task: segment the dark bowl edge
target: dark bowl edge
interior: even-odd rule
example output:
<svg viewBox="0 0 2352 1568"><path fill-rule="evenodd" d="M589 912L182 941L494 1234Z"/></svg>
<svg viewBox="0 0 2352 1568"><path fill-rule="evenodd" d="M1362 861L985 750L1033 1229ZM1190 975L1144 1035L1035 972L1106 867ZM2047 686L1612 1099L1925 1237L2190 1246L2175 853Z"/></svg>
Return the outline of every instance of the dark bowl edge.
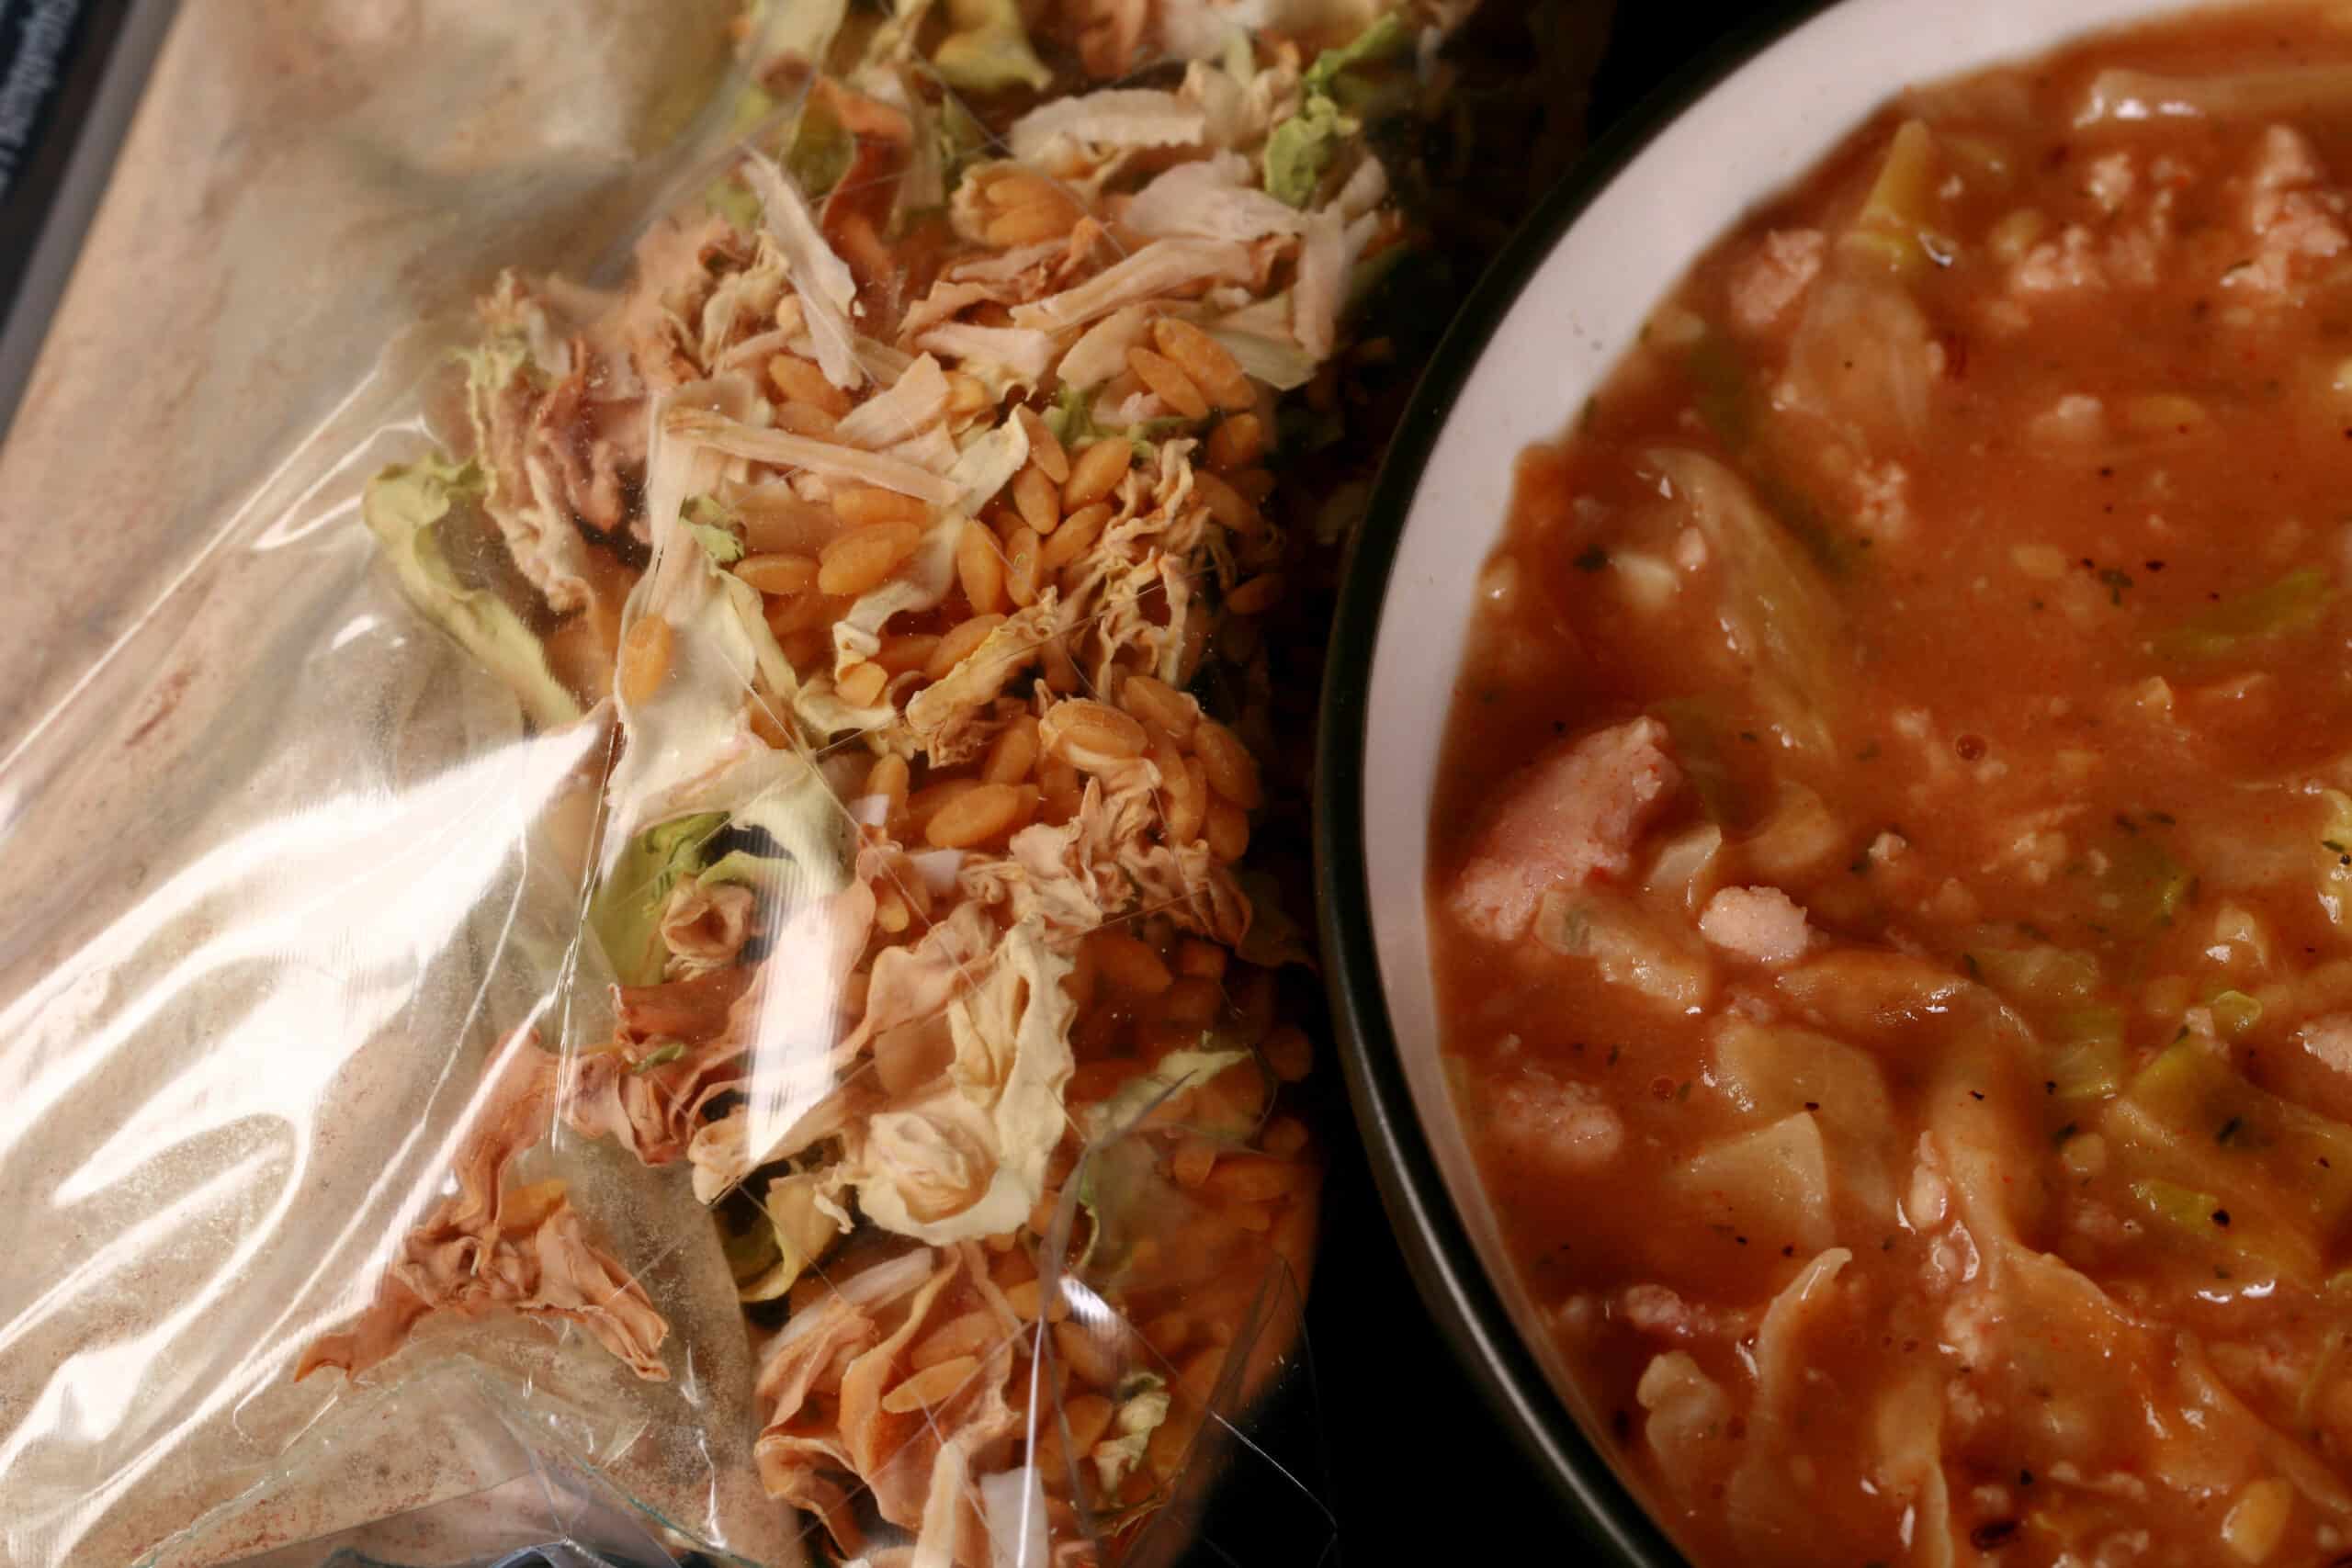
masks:
<svg viewBox="0 0 2352 1568"><path fill-rule="evenodd" d="M1488 342L1537 270L1585 209L1668 125L1747 62L1835 0L1782 0L1673 74L1586 151L1574 169L1541 200L1472 289L1424 370L1376 476L1371 503L1348 547L1320 702L1315 762L1314 856L1318 929L1344 1079L1380 1195L1420 1295L1482 1395L1556 1493L1586 1541L1627 1568L1681 1568L1682 1556L1558 1399L1477 1261L1417 1117L1379 981L1364 874L1363 804L1366 681L1395 555L1425 466L1452 406Z"/></svg>

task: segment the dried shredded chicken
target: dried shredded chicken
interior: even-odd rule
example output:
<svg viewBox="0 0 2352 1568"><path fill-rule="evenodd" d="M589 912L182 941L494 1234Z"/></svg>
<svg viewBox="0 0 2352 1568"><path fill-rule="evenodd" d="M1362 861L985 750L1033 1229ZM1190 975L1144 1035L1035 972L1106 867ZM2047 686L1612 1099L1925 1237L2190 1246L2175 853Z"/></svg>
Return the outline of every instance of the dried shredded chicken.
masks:
<svg viewBox="0 0 2352 1568"><path fill-rule="evenodd" d="M985 1568L1034 1515L1060 1562L1093 1562L1078 1513L1136 1519L1167 1494L1200 1404L1147 1366L1209 1353L1164 1337L1197 1312L1239 1321L1270 1268L1306 1269L1315 1181L1304 1134L1269 1134L1279 912L1256 909L1236 872L1261 793L1250 748L1195 696L1220 611L1255 622L1276 600L1288 536L1266 512L1273 392L1305 383L1340 347L1354 267L1385 221L1386 175L1290 45L1250 40L1260 6L1102 0L1071 10L1067 51L1102 77L1161 47L1193 59L1181 87L1053 96L1002 126L1001 159L960 130L939 80L978 94L1045 77L1012 5L956 0L935 62L917 60L912 29L885 26L843 75L820 75L798 128L738 161L728 217L664 221L647 235L630 287L610 297L509 276L484 306L487 344L469 362L482 504L523 581L593 656L579 710L609 694L621 730L590 929L617 976L612 1038L564 1058L526 1057L458 1160L460 1188L410 1235L356 1325L313 1347L302 1368L374 1366L426 1314L504 1311L578 1322L649 1378L667 1327L643 1290L593 1244L558 1182L506 1189L507 1168L554 1115L658 1167L687 1164L696 1195L719 1206L741 1298L790 1308L760 1348L758 1466L770 1495L818 1516L844 1553L864 1551L877 1517L925 1568ZM1067 1273L1110 1315L1085 1336L1045 1335L1042 1296ZM1036 1387L1075 1413L1082 1452L1023 1415ZM1317 206L1280 187L1307 116ZM1150 1225L1181 1217L1196 1242L1152 1263ZM1263 652L1227 686L1262 703ZM794 45L801 60L834 45L829 25Z"/></svg>
<svg viewBox="0 0 2352 1568"><path fill-rule="evenodd" d="M663 1381L670 1375L658 1355L669 1327L628 1272L592 1241L560 1179L509 1186L509 1168L545 1134L553 1100L534 1038L520 1034L507 1041L453 1162L459 1188L406 1235L369 1303L349 1329L320 1338L306 1348L293 1374L299 1379L326 1366L356 1377L393 1354L419 1320L435 1314L473 1319L501 1311L579 1324L640 1377Z"/></svg>

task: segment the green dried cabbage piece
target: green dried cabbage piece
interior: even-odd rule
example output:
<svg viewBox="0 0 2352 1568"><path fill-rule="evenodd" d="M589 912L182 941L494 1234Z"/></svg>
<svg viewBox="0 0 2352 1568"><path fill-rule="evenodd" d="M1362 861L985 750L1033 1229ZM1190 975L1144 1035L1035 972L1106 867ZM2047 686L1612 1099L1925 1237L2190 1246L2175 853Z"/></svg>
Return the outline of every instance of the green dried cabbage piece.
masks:
<svg viewBox="0 0 2352 1568"><path fill-rule="evenodd" d="M742 538L736 529L736 518L731 510L712 497L698 496L688 502L682 513L682 520L715 567L727 567L742 558L746 551Z"/></svg>
<svg viewBox="0 0 2352 1568"><path fill-rule="evenodd" d="M503 680L520 700L527 716L540 728L553 728L582 716L583 705L553 674L541 642L513 608L488 589L466 585L456 574L438 531L454 508L478 506L487 491L486 476L476 463L454 464L436 455L412 465L387 468L368 481L362 501L363 521L376 536L409 602Z"/></svg>
<svg viewBox="0 0 2352 1568"><path fill-rule="evenodd" d="M2314 627L2336 601L2336 590L2325 573L2312 567L2299 568L2267 585L2222 601L2154 639L2154 649L2160 657L2173 662L2195 662L2228 657L2244 650L2248 644L2292 636Z"/></svg>
<svg viewBox="0 0 2352 1568"><path fill-rule="evenodd" d="M1294 208L1306 208L1344 140L1358 128L1329 96L1309 96L1297 113L1276 127L1269 136L1261 157L1266 191Z"/></svg>
<svg viewBox="0 0 2352 1568"><path fill-rule="evenodd" d="M680 818L649 829L629 846L590 903L589 920L622 985L650 985L661 982L669 954L660 931L662 912L679 882L704 871L704 853L711 839L727 824L726 813L709 812Z"/></svg>
<svg viewBox="0 0 2352 1568"><path fill-rule="evenodd" d="M1412 34L1400 12L1392 11L1375 19L1347 45L1323 51L1302 76L1302 87L1308 95L1334 95L1340 88L1341 76L1350 71L1397 58L1410 48Z"/></svg>
<svg viewBox="0 0 2352 1568"><path fill-rule="evenodd" d="M1029 41L1016 0L945 0L951 30L933 53L933 63L942 78L954 87L973 92L999 92L1019 85L1042 93L1051 83L1051 72L1038 58Z"/></svg>

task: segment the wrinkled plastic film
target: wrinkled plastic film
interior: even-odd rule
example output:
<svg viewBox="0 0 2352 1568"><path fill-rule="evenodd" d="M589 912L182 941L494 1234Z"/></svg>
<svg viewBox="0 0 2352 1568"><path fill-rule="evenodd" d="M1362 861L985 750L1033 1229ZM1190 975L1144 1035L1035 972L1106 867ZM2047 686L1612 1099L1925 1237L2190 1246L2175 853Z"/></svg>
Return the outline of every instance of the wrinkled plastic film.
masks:
<svg viewBox="0 0 2352 1568"><path fill-rule="evenodd" d="M1269 1396L1313 1406L1301 1315L1313 1247L1317 1168L1275 1046L1304 975L1272 884L1159 833L1199 755L1127 753L1120 686L1158 669L1194 718L1263 741L1263 648L1181 629L1280 564L1282 533L1262 519L1212 531L1235 492L1194 436L1136 434L1103 534L1136 537L1131 599L1007 625L1012 679L978 705L982 744L944 763L899 739L926 649L885 642L970 593L956 547L1049 448L1011 401L945 417L912 386L945 353L860 342L853 407L786 432L818 441L883 404L866 444L925 504L899 606L854 592L808 623L732 564L831 505L825 476L740 433L784 430L762 356L827 354L787 286L741 285L759 331L682 306L679 378L639 397L649 451L617 495L642 538L589 529L594 581L571 605L487 519L501 479L478 404L503 352L550 376L645 296L623 257L732 243L724 276L752 277L766 253L711 236L714 190L777 204L736 158L745 134L781 158L831 78L800 53L842 26L821 7L658 9L612 2L560 30L453 4L387 19L355 3L288 43L284 18L180 26L6 463L7 495L89 547L69 580L50 547L27 556L17 591L37 654L0 763L13 916L0 926L0 1068L15 1089L0 1194L22 1222L0 1285L0 1562L314 1563L351 1557L445 1567L547 1541L626 1562L1170 1562L1204 1540L1236 1562L1317 1556L1334 1534L1306 1445L1259 1442L1249 1415ZM1034 759L1016 809L1068 839L941 847L906 790L969 782L1024 723L1086 795L1054 824ZM905 113L966 115L988 167L1009 149L912 53L891 67ZM1122 882L1082 848L1116 800L1149 820ZM175 191L164 151L209 134L229 148L211 192ZM464 311L507 264L533 281L503 341ZM1289 262L1272 257L1194 314L1239 313ZM323 129L274 151L241 139L300 106ZM132 259L134 239L198 259L160 286ZM126 391L92 363L137 344L151 366ZM1178 413L1141 384L1111 397L1146 424ZM1219 1491L1255 1487L1244 1539L1218 1520ZM827 102L876 105L869 17L865 74ZM1298 94L1297 47L1278 46L1275 90ZM658 623L661 670L632 675Z"/></svg>
<svg viewBox="0 0 2352 1568"><path fill-rule="evenodd" d="M255 7L175 38L65 319L51 354L9 449L11 509L88 541L63 592L41 581L75 551L28 550L13 597L48 706L14 724L6 768L13 920L6 940L11 1210L23 1224L6 1288L6 1560L10 1562L219 1561L492 1484L505 1467L481 1437L380 1414L417 1404L288 1380L301 1343L344 1314L420 1199L444 1183L498 1041L548 1009L576 947L579 849L549 824L594 786L598 734L526 735L511 699L388 594L352 504L364 476L407 444L428 302L382 280L435 272L452 224L433 202L463 192L479 254L526 244L526 215L583 239L582 207L627 198L638 149L683 130L657 100L728 62L724 48L664 46L628 69L621 43L645 31L610 10L541 55L551 74L522 87L522 34L444 12L388 34L354 8L294 28ZM462 1361L512 1392L503 1419L555 1449L662 1472L646 1487L691 1520L712 1511L708 1383L672 1387L661 1411L607 1365L542 1336L491 1333ZM222 139L219 181L267 167L279 188L191 209L166 186L156 147L182 134ZM342 79L371 85L319 138L273 151L236 141ZM650 1232L690 1235L695 1208L642 1183L616 1210ZM175 243L190 286L153 285L124 228ZM320 278L311 269L363 232L386 270ZM653 1282L689 1316L696 1291L690 1255ZM411 117L436 112L445 130L498 149L422 146ZM144 369L127 396L98 386L108 352ZM438 77L397 69L403 49L439 45ZM595 106L553 102L585 75L609 89ZM611 1162L571 1184L617 1188L634 1175ZM43 656L80 647L84 669L44 668ZM126 451L126 420L156 444ZM372 377L331 384L380 355ZM251 493L221 504L239 470Z"/></svg>

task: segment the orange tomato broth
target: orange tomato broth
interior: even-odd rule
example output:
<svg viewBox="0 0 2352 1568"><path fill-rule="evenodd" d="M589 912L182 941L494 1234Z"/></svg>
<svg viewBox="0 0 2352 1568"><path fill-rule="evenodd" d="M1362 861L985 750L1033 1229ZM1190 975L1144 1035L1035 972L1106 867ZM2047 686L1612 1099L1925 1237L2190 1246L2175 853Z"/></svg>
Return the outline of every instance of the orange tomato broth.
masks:
<svg viewBox="0 0 2352 1568"><path fill-rule="evenodd" d="M1509 532L1486 570L1431 815L1430 911L1447 1065L1508 1245L1608 1450L1699 1563L2332 1563L2352 1544L2352 10L2269 6L2184 17L1903 96L1701 259L1560 443L1524 455ZM1555 879L1528 931L1497 934L1463 912L1467 874L1565 750L1646 714L1665 718L1675 779L1609 868ZM1720 889L1774 888L1805 911L1803 954L1764 959L1698 931ZM2117 69L2188 81L2202 113L2085 119Z"/></svg>

